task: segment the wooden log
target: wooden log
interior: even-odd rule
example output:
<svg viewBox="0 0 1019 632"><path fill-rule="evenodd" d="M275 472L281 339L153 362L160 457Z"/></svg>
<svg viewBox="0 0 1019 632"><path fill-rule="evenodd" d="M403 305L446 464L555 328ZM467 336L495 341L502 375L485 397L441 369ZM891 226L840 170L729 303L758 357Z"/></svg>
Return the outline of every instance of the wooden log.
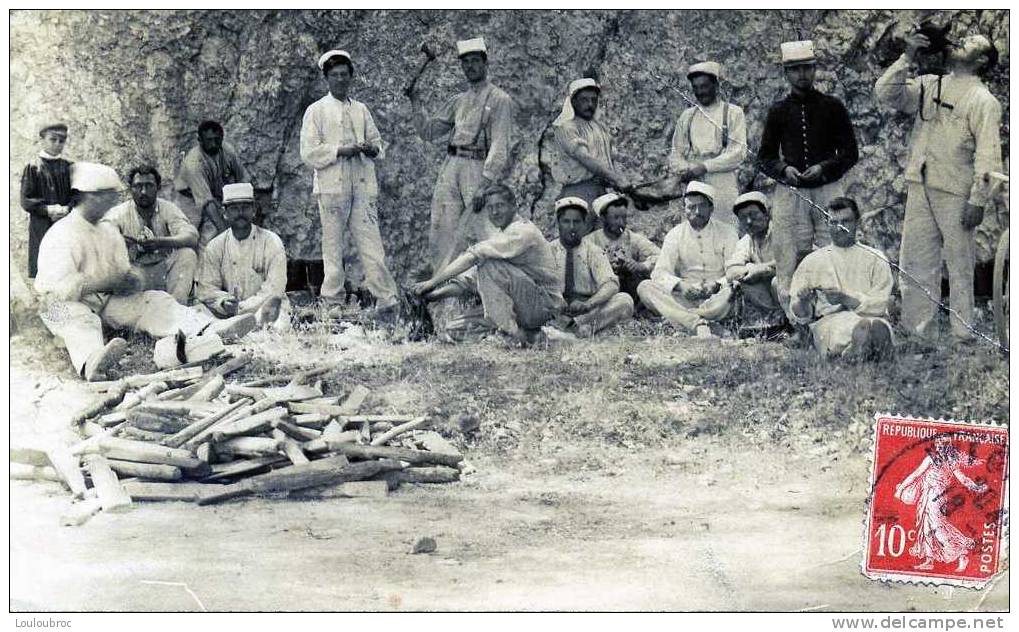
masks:
<svg viewBox="0 0 1019 632"><path fill-rule="evenodd" d="M345 409L339 405L316 402L304 401L306 402L288 402L287 406L292 413L299 414L314 414L323 415L329 417L345 414Z"/></svg>
<svg viewBox="0 0 1019 632"><path fill-rule="evenodd" d="M216 398L225 388L225 381L223 377L219 375L213 375L205 385L188 398L188 401L196 401L207 402Z"/></svg>
<svg viewBox="0 0 1019 632"><path fill-rule="evenodd" d="M310 441L321 437L322 432L314 429L301 427L280 419L272 422L273 427L282 431L291 438L301 442Z"/></svg>
<svg viewBox="0 0 1019 632"><path fill-rule="evenodd" d="M230 463L214 464L211 468L211 474L202 479L203 483L221 482L226 479L242 477L274 465L289 462L288 457L279 454L242 460Z"/></svg>
<svg viewBox="0 0 1019 632"><path fill-rule="evenodd" d="M334 420L331 421L324 427L320 436L324 439L335 438L343 433L343 425Z"/></svg>
<svg viewBox="0 0 1019 632"><path fill-rule="evenodd" d="M44 466L30 465L22 463L10 463L10 480L17 480L48 481L64 482L62 478L51 465Z"/></svg>
<svg viewBox="0 0 1019 632"><path fill-rule="evenodd" d="M429 424L429 418L426 416L421 416L413 420L397 426L388 431L377 436L371 440L370 445L377 446L384 445L394 438L404 433L420 428Z"/></svg>
<svg viewBox="0 0 1019 632"><path fill-rule="evenodd" d="M98 442L98 451L109 458L144 463L150 463L176 466L183 469L200 467L202 463L190 451L143 442L113 437L105 437Z"/></svg>
<svg viewBox="0 0 1019 632"><path fill-rule="evenodd" d="M272 426L272 422L277 421L284 418L288 412L286 408L282 407L276 407L246 418L237 420L228 425L221 426L215 434L225 437L238 437L244 435L258 434L269 430Z"/></svg>
<svg viewBox="0 0 1019 632"><path fill-rule="evenodd" d="M193 393L194 393L198 384L199 380L191 380L182 386L164 391L155 396L154 401L164 401L181 400L187 398L184 396Z"/></svg>
<svg viewBox="0 0 1019 632"><path fill-rule="evenodd" d="M10 462L42 467L50 465L50 461L45 450L33 448L20 448L10 447Z"/></svg>
<svg viewBox="0 0 1019 632"><path fill-rule="evenodd" d="M123 484L125 490L133 500L147 502L170 501L182 501L193 502L197 500L205 487L202 483L190 482L167 483L132 481Z"/></svg>
<svg viewBox="0 0 1019 632"><path fill-rule="evenodd" d="M460 451L453 445L435 431L417 431L412 434L412 439L416 445L423 449L428 451L454 455L461 456Z"/></svg>
<svg viewBox="0 0 1019 632"><path fill-rule="evenodd" d="M166 434L174 434L189 426L191 422L189 417L179 414L153 412L136 408L128 411L126 420L130 427Z"/></svg>
<svg viewBox="0 0 1019 632"><path fill-rule="evenodd" d="M375 422L370 424L370 430L373 435L382 433L387 432L393 428L394 424L385 420L380 422Z"/></svg>
<svg viewBox="0 0 1019 632"><path fill-rule="evenodd" d="M229 425L235 421L257 414L273 407L276 403L268 399L264 399L249 404L238 409L234 412L210 425L188 440L183 445L183 447L192 449L201 443L209 440L211 436L221 428ZM240 401L251 401L247 399Z"/></svg>
<svg viewBox="0 0 1019 632"><path fill-rule="evenodd" d="M340 406L343 411L339 415L354 415L358 413L366 398L370 395L371 391L362 385L357 385L351 392Z"/></svg>
<svg viewBox="0 0 1019 632"><path fill-rule="evenodd" d="M433 467L409 467L402 470L388 473L387 476L391 476L400 483L412 483L435 484L450 483L460 480L460 471L456 468L441 466L435 466Z"/></svg>
<svg viewBox="0 0 1019 632"><path fill-rule="evenodd" d="M312 369L286 374L277 375L246 382L241 386L248 387L261 387L268 386L276 382L285 382L296 385L304 384L310 379L326 373L334 367L318 367Z"/></svg>
<svg viewBox="0 0 1019 632"><path fill-rule="evenodd" d="M108 430L96 422L86 421L81 424L79 428L81 435L87 438L93 437L104 433Z"/></svg>
<svg viewBox="0 0 1019 632"><path fill-rule="evenodd" d="M165 465L142 463L112 459L108 459L108 463L112 470L120 476L167 481L176 481L181 479L182 473L179 467Z"/></svg>
<svg viewBox="0 0 1019 632"><path fill-rule="evenodd" d="M320 438L309 441L302 444L303 451L307 454L323 454L334 450L330 446L339 443L356 443L360 438L360 433L357 431L347 431L336 435L330 439Z"/></svg>
<svg viewBox="0 0 1019 632"><path fill-rule="evenodd" d="M211 464L214 459L214 452L210 443L202 443L196 450L196 456L201 462Z"/></svg>
<svg viewBox="0 0 1019 632"><path fill-rule="evenodd" d="M372 459L383 458L404 461L411 464L432 464L445 465L453 467L463 459L462 455L445 454L388 446L369 446L352 443L339 443L328 440L324 440L331 452L337 452L356 459Z"/></svg>
<svg viewBox="0 0 1019 632"><path fill-rule="evenodd" d="M114 408L114 411L126 411L137 406L144 401L153 397L169 387L167 383L162 381L156 381L148 384L136 391L128 394L124 397L123 401Z"/></svg>
<svg viewBox="0 0 1019 632"><path fill-rule="evenodd" d="M251 478L202 495L197 504L205 505L254 494L289 491L350 481L363 480L388 469L399 469L399 463L388 461L367 461L359 463L350 463L342 454L299 465L293 465Z"/></svg>
<svg viewBox="0 0 1019 632"><path fill-rule="evenodd" d="M136 410L142 411L154 414L201 417L216 412L224 408L223 404L211 402L191 401L167 401L163 402L151 400L142 403L137 406Z"/></svg>
<svg viewBox="0 0 1019 632"><path fill-rule="evenodd" d="M272 433L272 437L280 443L284 453L290 460L295 465L309 462L309 459L304 454L298 444L281 430L273 428Z"/></svg>
<svg viewBox="0 0 1019 632"><path fill-rule="evenodd" d="M114 426L124 422L127 420L126 411L118 411L120 412L109 413L98 418L99 425L106 427Z"/></svg>
<svg viewBox="0 0 1019 632"><path fill-rule="evenodd" d="M125 426L119 434L124 437L129 439L159 444L170 435L164 433L154 432L140 429L129 426Z"/></svg>
<svg viewBox="0 0 1019 632"><path fill-rule="evenodd" d="M127 385L123 383L119 383L104 395L96 398L82 409L72 416L71 421L71 425L76 425L81 423L90 418L98 416L111 409L117 406L123 401L128 389Z"/></svg>
<svg viewBox="0 0 1019 632"><path fill-rule="evenodd" d="M106 458L100 455L87 455L84 460L103 510L110 513L122 512L130 509L132 504L131 497L124 491L115 473L111 468Z"/></svg>
<svg viewBox="0 0 1019 632"><path fill-rule="evenodd" d="M69 489L75 498L83 498L85 494L86 488L85 481L80 468L80 460L79 456L71 454L69 450L63 449L47 450L47 455L54 469Z"/></svg>
<svg viewBox="0 0 1019 632"><path fill-rule="evenodd" d="M181 367L149 374L130 376L119 380L104 382L94 382L89 384L93 389L99 391L105 391L118 388L121 383L129 388L140 388L154 382L162 381L174 385L186 382L193 379L200 378L204 372L201 366Z"/></svg>
<svg viewBox="0 0 1019 632"><path fill-rule="evenodd" d="M221 442L215 442L215 449L218 454L249 456L266 456L280 451L282 447L279 441L266 437L256 437L240 436L227 439Z"/></svg>
<svg viewBox="0 0 1019 632"><path fill-rule="evenodd" d="M249 400L242 399L219 411L208 415L197 421L165 440L165 444L169 447L179 447L200 433L229 416L244 406Z"/></svg>
<svg viewBox="0 0 1019 632"><path fill-rule="evenodd" d="M73 503L68 511L61 515L60 520L61 526L81 526L102 509L102 502L97 498L91 498Z"/></svg>
<svg viewBox="0 0 1019 632"><path fill-rule="evenodd" d="M314 413L309 413L307 414L301 414L293 415L293 423L299 426L319 429L325 426L331 418L327 415L325 415Z"/></svg>
<svg viewBox="0 0 1019 632"><path fill-rule="evenodd" d="M278 403L311 399L322 396L321 389L312 386L289 384L283 387L273 387L257 388L234 385L227 385L225 391L231 395L249 397L256 399L269 398Z"/></svg>

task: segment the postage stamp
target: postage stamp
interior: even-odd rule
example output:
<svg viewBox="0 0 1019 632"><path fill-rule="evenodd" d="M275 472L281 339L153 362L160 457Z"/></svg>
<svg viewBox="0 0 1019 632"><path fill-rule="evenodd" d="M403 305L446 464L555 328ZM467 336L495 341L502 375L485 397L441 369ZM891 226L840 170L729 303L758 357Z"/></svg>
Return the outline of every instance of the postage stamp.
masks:
<svg viewBox="0 0 1019 632"><path fill-rule="evenodd" d="M974 588L982 587L997 573L1004 529L1007 525L1008 427L994 425L877 415L875 419L871 488L862 571L867 577L888 581L946 584Z"/></svg>

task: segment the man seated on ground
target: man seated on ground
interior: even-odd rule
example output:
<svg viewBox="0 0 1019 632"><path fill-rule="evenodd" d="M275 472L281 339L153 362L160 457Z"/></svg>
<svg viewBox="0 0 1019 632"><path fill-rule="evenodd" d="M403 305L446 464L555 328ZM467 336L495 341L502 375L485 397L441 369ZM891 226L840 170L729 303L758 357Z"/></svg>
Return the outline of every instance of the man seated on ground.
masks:
<svg viewBox="0 0 1019 632"><path fill-rule="evenodd" d="M556 320L556 328L582 337L589 337L617 323L630 319L633 315L634 303L630 296L619 291L619 282L605 253L593 243L581 238L588 224L587 217L588 212L587 203L580 197L566 197L558 200L555 205L559 238L550 242L558 272L564 280L563 297L566 305L562 313Z"/></svg>
<svg viewBox="0 0 1019 632"><path fill-rule="evenodd" d="M72 211L49 230L40 245L40 266L34 286L41 296L41 317L44 324L66 346L76 373L90 381L97 379L126 351L127 343L123 338L115 338L103 345L103 325L142 332L160 338L182 333L186 336L219 334L224 337L239 337L250 331L255 320L249 315L217 322L209 315L181 305L169 293L153 290L143 291L142 275L131 266L125 241L112 223L99 221L118 200L121 184L116 172L108 166L89 163L76 163L71 170Z"/></svg>
<svg viewBox="0 0 1019 632"><path fill-rule="evenodd" d="M200 301L218 317L229 317L239 314L254 313L259 325L288 322L289 306L285 295L287 279L287 261L283 242L275 233L252 223L255 216L254 190L250 182L224 185L222 196L224 216L229 226L228 230L211 239L203 254L197 294Z"/></svg>
<svg viewBox="0 0 1019 632"><path fill-rule="evenodd" d="M541 327L557 316L563 308L563 277L557 272L553 252L537 227L529 221L517 216L515 196L506 185L497 184L487 187L482 196L492 224L499 230L496 234L471 246L427 280L414 284L411 291L431 302L472 292L480 296L486 319L492 327L522 344L530 344L537 338Z"/></svg>
<svg viewBox="0 0 1019 632"><path fill-rule="evenodd" d="M160 290L168 292L182 305L187 305L191 296L198 261L196 251L199 238L198 231L179 208L171 202L156 197L162 182L159 172L153 166L144 165L133 168L129 173L128 178L132 199L111 208L102 221L115 225L127 243L130 262L142 273L143 290Z"/></svg>
<svg viewBox="0 0 1019 632"><path fill-rule="evenodd" d="M667 235L650 280L644 281L638 286L638 294L647 307L682 329L703 336L712 335L707 323L720 321L730 314L731 288L725 276L725 263L734 252L737 242L736 230L729 225L712 219L715 192L712 186L696 181L688 183L684 198L684 210L688 221L671 229Z"/></svg>
<svg viewBox="0 0 1019 632"><path fill-rule="evenodd" d="M775 277L776 268L775 247L770 228L770 210L767 197L763 193L754 191L743 194L735 199L734 210L745 233L737 244L733 253L726 262L726 277L735 288L735 308L739 317L741 329L764 331L782 326L786 323L785 312L788 302L788 296L783 296Z"/></svg>
<svg viewBox="0 0 1019 632"><path fill-rule="evenodd" d="M840 197L829 202L829 231L833 243L808 254L795 270L791 286L791 313L796 322L808 324L817 350L828 356L842 356L866 359L880 359L892 353L892 331L887 319L887 308L893 285L891 269L883 253L855 241L860 214L856 202L850 198Z"/></svg>
<svg viewBox="0 0 1019 632"><path fill-rule="evenodd" d="M629 209L629 200L621 194L612 192L601 196L594 200L591 210L602 217L602 228L592 232L584 238L584 242L590 242L606 253L613 270L619 279L620 290L631 296L636 305L639 300L636 289L641 282L650 278L650 274L656 264L660 249L644 235L628 229Z"/></svg>

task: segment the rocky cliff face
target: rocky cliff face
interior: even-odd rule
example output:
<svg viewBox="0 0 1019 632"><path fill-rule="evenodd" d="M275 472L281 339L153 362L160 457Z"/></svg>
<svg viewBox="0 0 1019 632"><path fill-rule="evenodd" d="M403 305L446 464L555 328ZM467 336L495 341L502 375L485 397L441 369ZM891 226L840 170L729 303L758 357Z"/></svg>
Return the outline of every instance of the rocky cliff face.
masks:
<svg viewBox="0 0 1019 632"><path fill-rule="evenodd" d="M567 82L595 69L604 85L600 117L614 131L620 164L634 175L648 180L664 170L674 120L692 98L684 70L692 62L711 58L724 64L726 96L746 109L751 150L756 151L768 105L787 91L778 62L778 43L788 39L813 38L822 57L817 87L844 100L852 116L861 146L861 161L850 174L848 190L872 216L864 225L864 237L896 259L905 190L902 175L910 118L878 109L871 89L883 66L896 56L895 37L921 16L916 11L696 11L222 11L14 12L11 22L11 225L16 261L23 266L26 218L16 202L20 168L35 152L37 123L56 116L70 123L69 157L110 163L123 173L140 160L155 162L169 183L185 151L196 142L195 127L204 118L220 119L253 175L268 226L282 235L293 258L317 258L319 249L317 210L311 197L311 171L300 162L298 137L304 109L327 90L315 63L321 52L337 46L352 52L357 68L354 96L368 104L388 145L387 158L379 165L381 230L397 276L406 276L425 256L431 190L444 153L442 145L426 144L415 136L402 89L420 62L419 44L425 40L441 47L440 57L419 83L423 101L435 107L464 85L453 47L454 40L482 34L490 49L490 78L512 95L518 105L513 185L539 225L552 236L549 208L558 188L547 174L549 126L560 110ZM990 86L1005 106L1004 139L1008 131L1008 11L962 11L941 14L952 21L954 35L978 31L990 36L1002 51L1003 62ZM654 235L669 213L660 209L637 217L638 227ZM745 187L754 179L755 167L749 160L739 174ZM768 189L761 177L754 185Z"/></svg>

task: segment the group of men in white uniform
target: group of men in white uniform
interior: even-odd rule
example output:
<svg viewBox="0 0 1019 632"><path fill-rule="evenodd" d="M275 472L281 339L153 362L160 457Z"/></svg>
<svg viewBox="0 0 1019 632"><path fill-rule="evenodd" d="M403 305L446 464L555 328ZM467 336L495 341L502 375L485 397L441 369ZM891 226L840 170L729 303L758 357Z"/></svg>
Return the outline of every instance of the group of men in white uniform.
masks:
<svg viewBox="0 0 1019 632"><path fill-rule="evenodd" d="M471 293L480 300L489 327L527 345L544 336L592 336L646 308L689 332L712 337L714 323L737 317L745 327L779 327L786 321L810 325L816 347L829 355L883 356L893 339L885 313L894 283L884 255L855 241L861 210L842 194L841 178L857 159L855 139L842 103L813 89L816 61L812 42L788 42L780 49L792 92L769 111L759 159L765 171L779 181L775 204L761 192L739 193L736 171L748 153L744 110L717 97L722 68L715 62L694 63L687 74L698 103L680 114L673 136L669 179L659 185L681 196L686 219L669 231L661 248L627 227L630 199L640 189L614 162L611 134L596 118L601 87L590 77L572 82L554 130L559 151L551 160L552 172L563 188L555 207L559 238L547 243L535 225L519 216L515 196L509 186L513 99L487 80L488 50L482 37L457 43L461 66L470 86L429 117L411 92L414 125L422 139L445 141L447 154L436 182L429 235L432 276L410 289L430 302ZM116 206L121 181L112 168L79 162L71 168L72 212L53 226L41 241L36 287L45 298L43 322L66 345L76 372L90 380L102 375L127 346L120 338L103 343L102 324L145 332L158 338L178 335L177 362L189 361L187 340L203 336L238 337L257 326L287 322L285 251L279 236L254 224L254 190L250 182L225 182L247 175L222 147L222 132L204 123L212 151L192 160L177 181L197 182L204 171L218 173L220 192L202 184L198 221L156 195L162 179L154 167L137 167L127 175L132 199ZM952 283L952 303L966 318L972 311L972 264L971 232L982 208L980 178L1000 165L1000 106L975 75L988 63L994 49L983 36L969 38L950 55L956 71L939 83L942 98L932 105L919 100L930 78L908 79L904 74L924 40L919 34L876 85L881 101L918 114L907 179L910 183L902 261L929 286L935 282L927 268L942 262L931 241L943 234ZM376 161L385 157L385 144L368 108L348 95L355 69L349 52L333 49L317 60L330 91L306 110L300 136L300 158L314 170L314 194L322 220L323 300L339 301L344 285L343 238L355 243L380 319L396 313L399 289L387 266L378 224ZM913 334L929 331L931 318L903 280L904 319ZM934 151L941 140L961 146ZM957 337L969 333L952 323Z"/></svg>

